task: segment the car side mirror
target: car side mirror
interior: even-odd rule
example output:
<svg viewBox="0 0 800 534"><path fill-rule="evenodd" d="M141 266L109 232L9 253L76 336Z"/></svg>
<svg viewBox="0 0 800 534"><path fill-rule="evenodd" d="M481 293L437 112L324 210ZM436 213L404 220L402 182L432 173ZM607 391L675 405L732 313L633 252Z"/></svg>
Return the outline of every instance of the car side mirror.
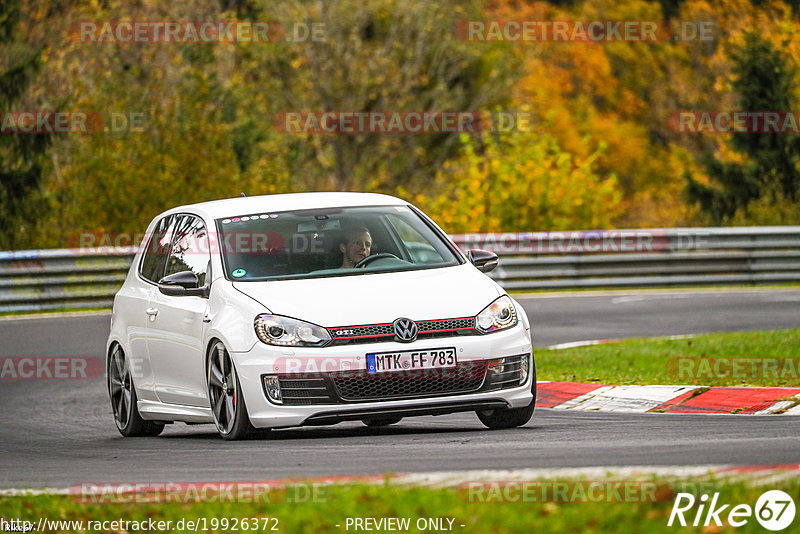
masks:
<svg viewBox="0 0 800 534"><path fill-rule="evenodd" d="M472 249L467 252L467 256L471 263L482 272L487 273L491 271L497 267L499 262L498 257L495 253L480 249Z"/></svg>
<svg viewBox="0 0 800 534"><path fill-rule="evenodd" d="M158 285L159 291L163 294L170 296L198 296L208 298L209 290L207 286L203 287L199 287L199 279L195 272L186 270L166 276L159 281Z"/></svg>

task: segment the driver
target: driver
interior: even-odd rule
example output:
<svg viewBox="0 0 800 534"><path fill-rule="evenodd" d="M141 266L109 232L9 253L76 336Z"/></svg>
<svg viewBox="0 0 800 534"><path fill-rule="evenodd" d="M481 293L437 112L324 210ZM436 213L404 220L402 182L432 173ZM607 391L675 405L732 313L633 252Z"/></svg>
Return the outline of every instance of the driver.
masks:
<svg viewBox="0 0 800 534"><path fill-rule="evenodd" d="M339 249L342 253L343 259L342 264L340 268L354 268L357 263L369 256L372 245L372 238L369 231L366 227L357 227L348 231L345 236L345 240L339 244Z"/></svg>

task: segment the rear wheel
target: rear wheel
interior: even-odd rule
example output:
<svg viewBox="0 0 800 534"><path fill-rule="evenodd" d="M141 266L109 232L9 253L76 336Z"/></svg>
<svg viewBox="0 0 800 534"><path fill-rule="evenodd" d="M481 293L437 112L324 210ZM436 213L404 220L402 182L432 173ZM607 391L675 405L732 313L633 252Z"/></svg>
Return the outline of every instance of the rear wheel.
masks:
<svg viewBox="0 0 800 534"><path fill-rule="evenodd" d="M115 422L119 432L126 437L149 436L155 436L163 432L164 424L152 421L144 420L138 412L136 391L133 382L130 365L120 345L116 344L113 349L109 359L108 374L108 388Z"/></svg>
<svg viewBox="0 0 800 534"><path fill-rule="evenodd" d="M532 360L532 381L531 388L532 398L529 405L519 408L487 410L478 410L476 413L479 419L484 425L490 429L505 429L517 427L525 425L531 418L534 411L536 399L536 375L535 364Z"/></svg>
<svg viewBox="0 0 800 534"><path fill-rule="evenodd" d="M245 438L255 434L255 429L250 422L241 388L233 362L223 343L218 340L212 347L208 355L208 393L213 416L216 427L221 437L226 440L236 440Z"/></svg>
<svg viewBox="0 0 800 534"><path fill-rule="evenodd" d="M362 421L366 426L371 427L380 427L387 426L398 423L402 420L402 417L384 417L382 418L375 418L363 419Z"/></svg>

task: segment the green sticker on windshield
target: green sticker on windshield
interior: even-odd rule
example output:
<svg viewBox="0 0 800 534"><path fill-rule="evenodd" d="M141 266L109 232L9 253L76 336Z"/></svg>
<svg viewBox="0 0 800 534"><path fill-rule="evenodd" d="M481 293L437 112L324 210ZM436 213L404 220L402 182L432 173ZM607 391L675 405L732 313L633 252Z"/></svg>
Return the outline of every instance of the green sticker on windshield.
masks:
<svg viewBox="0 0 800 534"><path fill-rule="evenodd" d="M246 271L243 269L237 269L232 272L232 276L237 278L242 277L246 275Z"/></svg>

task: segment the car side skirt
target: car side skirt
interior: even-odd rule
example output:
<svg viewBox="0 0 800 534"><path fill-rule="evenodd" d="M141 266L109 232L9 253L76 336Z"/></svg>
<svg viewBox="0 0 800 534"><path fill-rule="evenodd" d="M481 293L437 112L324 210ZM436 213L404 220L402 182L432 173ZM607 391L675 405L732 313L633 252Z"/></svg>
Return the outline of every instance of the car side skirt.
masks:
<svg viewBox="0 0 800 534"><path fill-rule="evenodd" d="M210 408L198 407L163 403L151 401L140 401L136 404L142 418L146 420L177 421L192 423L214 423L212 413Z"/></svg>

